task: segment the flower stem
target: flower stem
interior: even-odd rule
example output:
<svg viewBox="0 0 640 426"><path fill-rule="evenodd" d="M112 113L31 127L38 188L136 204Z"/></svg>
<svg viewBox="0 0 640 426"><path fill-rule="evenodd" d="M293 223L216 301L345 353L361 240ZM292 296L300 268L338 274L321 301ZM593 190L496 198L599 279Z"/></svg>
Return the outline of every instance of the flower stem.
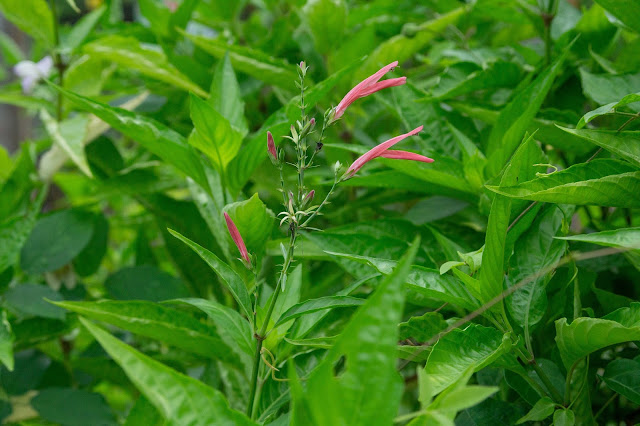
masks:
<svg viewBox="0 0 640 426"><path fill-rule="evenodd" d="M334 182L330 190L322 202L318 207L307 219L307 220L300 225L300 228L304 228L309 222L311 222L320 211L325 205L326 204L333 193L338 183L337 174L335 179L334 177Z"/></svg>
<svg viewBox="0 0 640 426"><path fill-rule="evenodd" d="M51 9L53 17L54 40L54 44L53 56L54 64L58 71L58 83L61 88L63 86L65 66L59 51L60 46L59 27L58 19L59 19L55 0L50 0ZM58 122L62 121L63 113L63 105L62 107L63 95L58 91L57 96L56 118Z"/></svg>
<svg viewBox="0 0 640 426"><path fill-rule="evenodd" d="M293 259L295 248L296 235L296 227L292 228L288 252L285 260L276 286L266 314L259 332L254 334L256 341L256 350L254 356L254 361L250 386L251 386L246 415L253 419L254 407L258 385L258 378L263 342L267 336L267 329L280 292L281 288Z"/></svg>

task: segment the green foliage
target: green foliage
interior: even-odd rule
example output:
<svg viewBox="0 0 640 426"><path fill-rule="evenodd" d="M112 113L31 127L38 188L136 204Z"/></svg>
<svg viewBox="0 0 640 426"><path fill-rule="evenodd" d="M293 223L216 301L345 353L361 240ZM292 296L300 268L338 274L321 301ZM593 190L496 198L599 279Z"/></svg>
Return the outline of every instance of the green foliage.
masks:
<svg viewBox="0 0 640 426"><path fill-rule="evenodd" d="M0 151L0 423L28 425L237 425L435 425L526 424L583 425L635 423L640 396L640 287L640 7L635 0L476 0L387 0L141 1L2 0L0 10L10 29L0 35L0 101L19 114L0 118L13 127L3 133ZM383 152L379 144L420 126L424 129ZM356 86L384 66L397 61L399 66Z"/></svg>

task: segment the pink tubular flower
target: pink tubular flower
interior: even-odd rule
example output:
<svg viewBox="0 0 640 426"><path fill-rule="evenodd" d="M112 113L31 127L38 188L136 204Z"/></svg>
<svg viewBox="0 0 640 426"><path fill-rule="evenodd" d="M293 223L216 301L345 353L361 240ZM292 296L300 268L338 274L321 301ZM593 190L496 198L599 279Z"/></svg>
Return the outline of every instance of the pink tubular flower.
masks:
<svg viewBox="0 0 640 426"><path fill-rule="evenodd" d="M336 108L334 113L333 120L339 119L344 113L348 106L358 99L369 95L386 88L402 85L406 83L406 77L395 78L382 81L379 81L384 75L392 70L398 65L398 61L394 61L358 84L345 95Z"/></svg>
<svg viewBox="0 0 640 426"><path fill-rule="evenodd" d="M251 261L246 247L241 235L236 226L228 214L229 213L224 212L224 216L226 221L227 227L231 236L239 251L243 261L249 270L251 268Z"/></svg>
<svg viewBox="0 0 640 426"><path fill-rule="evenodd" d="M273 137L270 131L268 131L267 134L268 152L272 160L273 161L277 161L278 157Z"/></svg>
<svg viewBox="0 0 640 426"><path fill-rule="evenodd" d="M352 177L369 161L378 157L382 157L394 159L403 159L426 162L433 162L433 159L414 153L403 151L387 151L395 144L408 137L416 134L423 130L423 126L420 126L403 135L397 136L382 143L373 148L355 160L342 177L342 181Z"/></svg>

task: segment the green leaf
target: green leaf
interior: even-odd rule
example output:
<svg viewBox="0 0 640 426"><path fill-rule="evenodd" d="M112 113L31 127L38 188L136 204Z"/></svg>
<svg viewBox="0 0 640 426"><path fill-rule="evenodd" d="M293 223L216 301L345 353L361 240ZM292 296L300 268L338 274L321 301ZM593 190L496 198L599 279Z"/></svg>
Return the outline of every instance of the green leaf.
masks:
<svg viewBox="0 0 640 426"><path fill-rule="evenodd" d="M84 277L91 275L98 270L107 250L109 235L109 224L103 213L95 214L93 219L94 229L92 236L89 242L81 252L74 258L73 262L74 270L79 276Z"/></svg>
<svg viewBox="0 0 640 426"><path fill-rule="evenodd" d="M544 397L539 399L529 412L524 416L518 420L516 424L520 424L531 421L541 421L552 415L554 413L556 404L548 397Z"/></svg>
<svg viewBox="0 0 640 426"><path fill-rule="evenodd" d="M628 164L616 160L606 159L598 159L587 163L580 163L561 171L555 172L515 186L496 187L487 185L486 187L494 192L513 198L545 202L582 205L587 205L591 204L615 207L640 207L640 199L634 195L640 191L640 171Z"/></svg>
<svg viewBox="0 0 640 426"><path fill-rule="evenodd" d="M575 423L575 415L573 411L568 409L560 409L556 410L553 416L553 426L573 426Z"/></svg>
<svg viewBox="0 0 640 426"><path fill-rule="evenodd" d="M581 118L576 127L577 129L581 129L587 124L596 118L600 117L600 116L612 113L619 108L636 102L640 102L640 93L635 93L624 96L620 101L609 103L587 113ZM576 134L575 132L571 132L572 129L567 129L563 128L563 130Z"/></svg>
<svg viewBox="0 0 640 426"><path fill-rule="evenodd" d="M88 418L93 423L103 425L116 425L117 423L111 409L101 394L90 392L84 390L67 388L51 387L39 391L37 395L32 399L30 403L40 416L43 419L66 426L85 426Z"/></svg>
<svg viewBox="0 0 640 426"><path fill-rule="evenodd" d="M633 228L624 228L613 230L563 237L554 237L563 240L586 242L610 247L632 249L640 249L640 227Z"/></svg>
<svg viewBox="0 0 640 426"><path fill-rule="evenodd" d="M106 6L101 6L80 18L75 24L69 33L62 37L61 44L62 49L66 49L73 51L79 47L88 37L102 17L102 15L106 12L107 8Z"/></svg>
<svg viewBox="0 0 640 426"><path fill-rule="evenodd" d="M14 367L14 354L13 347L15 339L11 326L7 318L7 314L6 310L2 309L0 319L0 361L9 371L13 371Z"/></svg>
<svg viewBox="0 0 640 426"><path fill-rule="evenodd" d="M496 176L515 151L532 121L537 114L555 79L563 69L564 60L569 53L568 47L551 65L541 72L533 82L515 96L513 100L502 110L490 134L486 152L488 160L486 171L490 177Z"/></svg>
<svg viewBox="0 0 640 426"><path fill-rule="evenodd" d="M20 264L22 269L31 274L37 274L56 270L67 264L81 252L89 242L94 231L93 214L78 210L62 210L40 219L36 224L23 247L21 253Z"/></svg>
<svg viewBox="0 0 640 426"><path fill-rule="evenodd" d="M598 130L582 129L578 130L559 127L563 130L584 139L640 166L640 132L636 131L623 132L619 132L607 130ZM640 96L637 98L640 100Z"/></svg>
<svg viewBox="0 0 640 426"><path fill-rule="evenodd" d="M177 232L169 229L169 232L187 245L207 263L216 273L222 282L231 293L242 311L249 319L253 318L251 303L247 289L242 279L232 268L222 261L213 253L183 236Z"/></svg>
<svg viewBox="0 0 640 426"><path fill-rule="evenodd" d="M566 368L570 368L573 364L593 352L611 345L640 339L640 303L632 303L630 307L618 309L602 318L577 318L569 325L566 318L562 318L556 321L556 342L562 359Z"/></svg>
<svg viewBox="0 0 640 426"><path fill-rule="evenodd" d="M137 426L143 424L150 426L165 426L165 420L149 401L144 396L140 396L135 402L135 403L129 412L125 421L124 426Z"/></svg>
<svg viewBox="0 0 640 426"><path fill-rule="evenodd" d="M170 424L209 425L251 425L255 424L242 414L231 409L221 393L197 380L182 374L139 352L88 321L81 318L82 323L116 362L121 366L127 375L140 391L155 407Z"/></svg>
<svg viewBox="0 0 640 426"><path fill-rule="evenodd" d="M236 365L241 365L232 350L213 329L187 313L152 302L142 301L117 301L103 300L96 302L55 302L56 305L85 317L105 322L140 335L161 341L194 354L221 360Z"/></svg>
<svg viewBox="0 0 640 426"><path fill-rule="evenodd" d="M372 74L381 67L396 60L401 63L409 59L416 53L421 51L425 47L436 37L450 26L455 25L461 17L465 16L468 8L460 7L430 21L425 22L414 28L412 36L401 34L392 37L379 45L369 56L356 75L357 79L364 78Z"/></svg>
<svg viewBox="0 0 640 426"><path fill-rule="evenodd" d="M439 312L428 312L420 316L411 317L408 321L399 324L399 340L403 340L411 338L418 342L427 342L447 327L447 323Z"/></svg>
<svg viewBox="0 0 640 426"><path fill-rule="evenodd" d="M220 60L215 70L210 90L210 96L208 101L215 109L220 114L236 129L244 136L248 131L248 125L244 113L244 104L240 87L237 80L228 54L226 54L222 60Z"/></svg>
<svg viewBox="0 0 640 426"><path fill-rule="evenodd" d="M503 334L494 328L486 327L476 324L471 324L464 329L455 329L440 338L433 348L424 369L433 394L437 394L456 382L462 377L468 369L478 371L491 364L511 349L511 337Z"/></svg>
<svg viewBox="0 0 640 426"><path fill-rule="evenodd" d="M161 50L151 45L143 45L136 38L116 35L110 35L98 39L84 46L83 51L93 57L112 62L128 69L135 70L147 76L168 84L196 94L201 97L208 97L207 93L171 64Z"/></svg>
<svg viewBox="0 0 640 426"><path fill-rule="evenodd" d="M400 290L415 258L419 245L419 240L414 242L400 261L391 275L387 276L367 302L359 308L320 364L310 373L304 391L296 387L297 380L294 376L292 391L292 423L297 424L321 425L334 424L364 425L379 424L390 424L396 415L403 388L402 381L396 370L397 325L401 317L404 304L404 293ZM333 367L343 356L345 360L345 369L337 377ZM324 395L321 400L316 395Z"/></svg>
<svg viewBox="0 0 640 426"><path fill-rule="evenodd" d="M0 273L4 271L15 264L23 246L28 239L36 223L36 220L45 197L48 191L42 188L35 202L31 204L25 215L8 219L0 224Z"/></svg>
<svg viewBox="0 0 640 426"><path fill-rule="evenodd" d="M635 31L635 32L640 33L640 4L633 0L596 0L596 2L610 13L616 18L623 22L627 26Z"/></svg>
<svg viewBox="0 0 640 426"><path fill-rule="evenodd" d="M148 150L192 178L204 188L208 190L208 184L200 158L188 144L184 137L165 125L154 120L124 109L109 106L65 90L57 86L53 86L75 103L78 107L95 115L112 127L134 140Z"/></svg>
<svg viewBox="0 0 640 426"><path fill-rule="evenodd" d="M417 265L413 265L405 281L405 288L410 296L410 300L414 303L418 303L420 298L432 298L470 309L474 307L475 303L461 282L454 277L446 275L440 275L438 270L426 268ZM381 273L387 275L391 274L397 262L389 260L371 257L340 253L325 250L326 253L335 256L371 266ZM314 242L318 240L316 236L313 237Z"/></svg>
<svg viewBox="0 0 640 426"><path fill-rule="evenodd" d="M603 74L593 74L581 67L580 76L584 94L600 105L604 105L618 102L626 96L633 93L640 91L640 73L636 74L625 74L621 75ZM640 111L640 107L633 108L636 112Z"/></svg>
<svg viewBox="0 0 640 426"><path fill-rule="evenodd" d="M482 68L478 65L467 62L463 62L452 65L440 75L437 85L432 89L431 93L432 97L426 98L425 101L444 100L479 90L492 89L496 89L502 87L509 87L517 85L522 80L522 72L520 68L517 64L510 62L497 61L487 64L486 68Z"/></svg>
<svg viewBox="0 0 640 426"><path fill-rule="evenodd" d="M45 109L41 109L40 116L54 144L63 150L85 175L89 177L93 177L86 158L84 150L84 141L89 120L87 116L77 115L60 123L58 123Z"/></svg>
<svg viewBox="0 0 640 426"><path fill-rule="evenodd" d="M640 363L636 361L627 359L617 359L607 364L602 378L609 388L610 388L626 398L632 401L636 404L640 404Z"/></svg>
<svg viewBox="0 0 640 426"><path fill-rule="evenodd" d="M459 389L454 389L450 392L447 393L441 398L435 400L433 406L439 411L453 413L453 414L476 405L496 393L500 389L497 387L479 386L475 386L466 386Z"/></svg>
<svg viewBox="0 0 640 426"><path fill-rule="evenodd" d="M37 41L42 43L48 48L53 47L55 43L54 38L54 31L53 16L49 7L45 0L3 0L0 4L0 10L6 19L14 24L23 31L31 36Z"/></svg>
<svg viewBox="0 0 640 426"><path fill-rule="evenodd" d="M317 51L323 55L328 53L343 42L343 35L347 22L347 6L345 0L311 0L307 2L301 10L307 26L313 37Z"/></svg>
<svg viewBox="0 0 640 426"><path fill-rule="evenodd" d="M195 128L194 132L189 136L189 143L203 152L207 155L218 172L223 173L230 161L235 157L239 150L242 143L243 136L241 132L233 128L227 119L220 114L213 106L195 95L191 94L191 118Z"/></svg>
<svg viewBox="0 0 640 426"><path fill-rule="evenodd" d="M515 285L523 280L534 277L542 271L552 267L558 262L565 252L567 244L554 238L562 226L564 215L562 211L554 206L550 206L539 214L527 232L516 241L508 280L511 285ZM545 288L553 272L549 272L536 278L511 294L507 300L507 306L511 316L519 326L526 330L540 322L547 310L547 296Z"/></svg>
<svg viewBox="0 0 640 426"><path fill-rule="evenodd" d="M157 302L165 300L181 298L190 296L190 292L183 282L175 277L151 265L141 265L139 266L129 267L123 268L108 277L105 282L104 286L109 296L116 300L141 300Z"/></svg>
<svg viewBox="0 0 640 426"><path fill-rule="evenodd" d="M263 82L287 89L291 89L292 85L298 78L294 68L283 60L274 58L258 50L243 46L236 45L232 45L220 40L208 38L179 31L189 39L197 46L218 59L222 59L228 53L234 70L245 73Z"/></svg>
<svg viewBox="0 0 640 426"><path fill-rule="evenodd" d="M20 284L13 287L4 293L4 300L7 307L18 314L28 316L34 316L62 320L66 319L64 310L47 302L47 300L56 301L61 301L62 297L60 294L46 285L32 284Z"/></svg>
<svg viewBox="0 0 640 426"><path fill-rule="evenodd" d="M270 238L275 221L275 217L272 211L266 207L256 192L252 197L247 200L230 204L224 207L224 211L227 212L237 227L249 251L254 254L259 254L263 253L266 244ZM238 254L237 250L233 245L230 235L227 235L228 244L231 244L231 251L234 255Z"/></svg>
<svg viewBox="0 0 640 426"><path fill-rule="evenodd" d="M364 299L348 296L328 296L319 298L306 300L293 306L283 313L276 322L276 326L280 325L304 315L323 310L327 310L344 307L350 307L359 306L365 303Z"/></svg>
<svg viewBox="0 0 640 426"><path fill-rule="evenodd" d="M255 341L253 340L251 328L248 321L242 317L239 313L232 309L216 302L204 299L194 298L185 298L168 301L187 304L199 309L206 314L215 323L217 331L230 348L237 352L235 348L240 349L239 355L246 361L250 360L255 351Z"/></svg>

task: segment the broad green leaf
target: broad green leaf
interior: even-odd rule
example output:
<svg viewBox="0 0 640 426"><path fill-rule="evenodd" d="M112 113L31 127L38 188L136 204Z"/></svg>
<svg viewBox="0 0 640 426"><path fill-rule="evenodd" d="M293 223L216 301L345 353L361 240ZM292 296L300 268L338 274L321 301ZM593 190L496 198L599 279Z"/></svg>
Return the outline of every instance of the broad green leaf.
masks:
<svg viewBox="0 0 640 426"><path fill-rule="evenodd" d="M596 0L596 2L610 13L616 18L623 22L627 26L635 31L635 32L640 33L640 4L633 0Z"/></svg>
<svg viewBox="0 0 640 426"><path fill-rule="evenodd" d="M236 156L241 145L243 136L241 132L233 128L227 119L220 114L213 106L195 95L191 94L191 105L190 109L191 113L191 118L195 128L194 132L189 136L189 143L203 152L207 155L218 172L223 173L231 160Z"/></svg>
<svg viewBox="0 0 640 426"><path fill-rule="evenodd" d="M194 354L221 360L236 365L241 365L232 350L213 329L187 313L157 303L145 301L117 301L104 300L96 302L56 302L56 305L78 314L84 317L108 323L140 335L161 341Z"/></svg>
<svg viewBox="0 0 640 426"><path fill-rule="evenodd" d="M94 228L91 239L80 253L74 258L73 263L74 270L80 277L86 277L95 273L99 268L106 253L109 239L109 223L103 213L94 214L93 220Z"/></svg>
<svg viewBox="0 0 640 426"><path fill-rule="evenodd" d="M39 393L32 399L30 403L42 419L67 426L85 426L88 418L92 423L104 425L113 425L117 424L112 411L102 395L84 390L68 388L50 387L37 392Z"/></svg>
<svg viewBox="0 0 640 426"><path fill-rule="evenodd" d="M460 379L468 369L479 370L491 364L508 351L511 347L511 339L508 335L504 335L496 329L475 324L470 324L464 329L455 329L440 338L433 348L424 369L427 374L427 378L431 387L433 394L437 394Z"/></svg>
<svg viewBox="0 0 640 426"><path fill-rule="evenodd" d="M88 117L81 115L76 115L69 119L59 123L44 109L40 112L40 116L54 144L61 148L86 176L93 177L86 159L84 149L84 142L88 121Z"/></svg>
<svg viewBox="0 0 640 426"><path fill-rule="evenodd" d="M231 409L228 403L220 392L191 377L182 374L141 353L112 336L102 329L86 320L81 318L82 323L116 362L121 366L127 375L140 391L155 407L170 424L208 425L255 425L252 421L242 414Z"/></svg>
<svg viewBox="0 0 640 426"><path fill-rule="evenodd" d="M640 132L636 131L620 132L605 130L600 130L582 129L578 130L565 128L561 127L561 129L584 139L640 166ZM640 101L640 94L638 97Z"/></svg>
<svg viewBox="0 0 640 426"><path fill-rule="evenodd" d="M230 292L247 318L252 319L253 317L252 313L253 311L247 288L241 277L228 265L222 261L214 254L205 248L188 239L177 232L170 229L169 232L187 245L205 261L216 273L222 282Z"/></svg>
<svg viewBox="0 0 640 426"><path fill-rule="evenodd" d="M539 399L529 412L524 416L518 420L516 424L520 424L531 421L540 421L545 419L550 416L554 413L556 404L548 397L544 397Z"/></svg>
<svg viewBox="0 0 640 426"><path fill-rule="evenodd" d="M168 302L175 302L187 304L199 309L206 314L215 324L218 332L222 338L232 350L240 349L239 355L248 361L254 354L255 350L255 342L252 337L252 332L248 321L242 317L239 313L232 309L216 302L204 299L194 298L185 298L173 300Z"/></svg>
<svg viewBox="0 0 640 426"><path fill-rule="evenodd" d="M569 325L566 318L562 318L556 321L556 342L565 367L569 368L576 362L593 352L611 345L640 339L640 303L632 303L630 307L618 309L602 318L577 318Z"/></svg>
<svg viewBox="0 0 640 426"><path fill-rule="evenodd" d="M610 388L626 398L632 401L636 404L640 404L640 363L634 360L620 358L610 362L606 367L602 378L609 388Z"/></svg>
<svg viewBox="0 0 640 426"><path fill-rule="evenodd" d="M90 99L65 90L57 86L54 86L62 93L79 107L84 110L92 113L112 127L129 137L168 163L173 165L188 176L192 177L199 185L208 190L208 184L200 158L188 144L184 137L170 128L154 120L121 108L117 108L96 102Z"/></svg>
<svg viewBox="0 0 640 426"><path fill-rule="evenodd" d="M434 407L437 411L446 412L453 414L476 405L496 393L499 389L498 387L478 386L471 385L473 386L466 386L462 388L453 390L434 402Z"/></svg>
<svg viewBox="0 0 640 426"><path fill-rule="evenodd" d="M343 42L343 34L345 30L348 10L345 0L311 0L306 2L302 9L302 13L308 28L315 42L315 46L319 53L325 55Z"/></svg>
<svg viewBox="0 0 640 426"><path fill-rule="evenodd" d="M4 293L5 306L20 315L25 316L34 316L62 320L66 319L64 310L47 302L47 300L54 301L60 301L63 299L60 294L46 285L32 284L27 283L25 284L19 284L11 288Z"/></svg>
<svg viewBox="0 0 640 426"><path fill-rule="evenodd" d="M387 276L367 302L359 308L320 364L309 374L304 391L295 387L299 380L294 377L292 389L292 416L291 421L293 425L313 425L344 424L355 425L390 424L396 415L403 387L401 379L396 370L397 325L401 317L404 304L403 283L415 258L419 245L419 238L400 261L391 275ZM344 369L337 378L333 367L343 356L346 360ZM319 400L316 395L324 395Z"/></svg>
<svg viewBox="0 0 640 426"><path fill-rule="evenodd" d="M36 223L36 220L45 197L48 192L46 188L42 188L36 200L30 207L24 215L11 218L1 223L0 224L0 273L4 271L15 264L18 259L21 250L23 246L28 239Z"/></svg>
<svg viewBox="0 0 640 426"><path fill-rule="evenodd" d="M165 426L165 420L149 401L144 396L140 396L135 402L128 414L124 426L137 426L143 424L150 426Z"/></svg>
<svg viewBox="0 0 640 426"><path fill-rule="evenodd" d="M609 159L598 159L588 163L580 163L561 171L555 172L515 186L508 186L500 187L486 185L492 191L513 198L545 202L582 205L587 205L591 204L615 207L640 207L640 199L634 195L640 191L640 171L636 168L627 163Z"/></svg>
<svg viewBox="0 0 640 426"><path fill-rule="evenodd" d="M139 265L141 266L126 267L119 270L110 276L105 280L104 285L108 295L113 299L118 300L143 300L155 302L191 296L189 290L181 280L151 265Z"/></svg>
<svg viewBox="0 0 640 426"><path fill-rule="evenodd" d="M135 70L147 76L161 81L168 84L196 94L201 97L208 97L207 93L183 74L169 62L164 54L157 46L141 44L136 38L116 35L110 35L98 39L84 46L83 51L93 57L113 62L125 68Z"/></svg>
<svg viewBox="0 0 640 426"><path fill-rule="evenodd" d="M328 310L338 308L359 306L365 303L364 299L348 296L327 296L316 299L312 299L296 304L283 313L276 322L276 326L280 325L304 315L323 310Z"/></svg>
<svg viewBox="0 0 640 426"><path fill-rule="evenodd" d="M356 75L358 79L367 77L372 74L380 68L396 60L401 64L423 49L436 37L450 26L455 25L458 21L468 10L464 7L460 7L430 21L425 22L416 27L412 36L401 34L395 36L380 44L369 56Z"/></svg>
<svg viewBox="0 0 640 426"><path fill-rule="evenodd" d="M593 74L582 67L579 72L581 80L584 94L600 105L604 105L612 103L616 103L628 95L640 91L640 73L636 74L624 74L620 75L604 74ZM640 106L634 106L632 109L639 113Z"/></svg>
<svg viewBox="0 0 640 426"><path fill-rule="evenodd" d="M237 71L245 73L257 79L266 83L281 87L289 90L298 78L293 66L280 59L274 58L260 51L248 47L229 44L223 41L187 33L180 31L197 46L218 59L222 59L228 52L233 68Z"/></svg>
<svg viewBox="0 0 640 426"><path fill-rule="evenodd" d="M31 36L37 41L42 43L48 48L54 47L55 42L53 16L49 7L45 0L29 0L25 1L19 0L3 0L0 4L0 10L6 19L14 24L23 31Z"/></svg>
<svg viewBox="0 0 640 426"><path fill-rule="evenodd" d="M80 18L74 25L71 31L62 37L61 44L62 49L73 51L81 45L86 40L108 8L105 6L101 6Z"/></svg>
<svg viewBox="0 0 640 426"><path fill-rule="evenodd" d="M440 275L439 271L416 265L412 265L411 269L406 278L404 286L409 295L409 300L413 303L419 303L421 298L431 298L449 303L469 309L473 309L475 303L463 284L454 277L446 275ZM371 257L332 252L325 250L327 254L350 260L370 266L382 274L387 275L391 274L397 262L394 261Z"/></svg>
<svg viewBox="0 0 640 426"><path fill-rule="evenodd" d="M536 139L559 148L564 151L571 152L580 155L588 152L593 148L589 145L586 145L582 139L568 134L557 127L558 125L569 126L572 122L562 124L559 119L550 120L542 118L533 118L526 130L530 133L535 133ZM500 116L500 112L489 109L466 102L449 101L448 103L456 110L469 116L483 121L489 124L496 124Z"/></svg>
<svg viewBox="0 0 640 426"><path fill-rule="evenodd" d="M565 252L567 244L554 238L561 228L564 216L561 210L551 205L539 215L526 233L516 241L509 274L509 283L514 286L521 281L535 276L546 269L551 268L558 262ZM519 326L526 330L535 325L543 318L547 308L547 295L545 289L547 283L551 277L552 272L536 278L511 294L507 300L507 307L511 316Z"/></svg>
<svg viewBox="0 0 640 426"><path fill-rule="evenodd" d="M515 86L521 81L522 76L522 72L519 66L515 63L500 61L495 61L482 68L478 65L467 62L457 63L450 67L441 74L438 82L431 92L431 96L424 101L442 100L459 96L479 90L494 89Z"/></svg>
<svg viewBox="0 0 640 426"><path fill-rule="evenodd" d="M224 207L224 211L227 212L237 227L249 251L253 254L259 254L263 253L266 243L270 239L275 220L273 212L264 205L256 192L252 197L247 200L230 204ZM233 244L230 236L228 235L227 240L231 248L230 250L233 256L238 257L238 252Z"/></svg>
<svg viewBox="0 0 640 426"><path fill-rule="evenodd" d="M555 79L563 69L563 63L570 49L566 50L548 67L540 73L535 80L515 96L513 100L502 110L489 136L486 154L488 158L487 172L490 177L496 176L512 155L518 146L531 122L537 114Z"/></svg>
<svg viewBox="0 0 640 426"><path fill-rule="evenodd" d="M581 118L576 127L577 129L581 129L587 124L593 120L603 115L609 114L613 112L619 108L636 102L640 102L640 93L633 93L623 97L622 99L616 102L609 103L587 113ZM576 132L571 129L562 129L576 134Z"/></svg>
<svg viewBox="0 0 640 426"><path fill-rule="evenodd" d="M9 371L13 371L14 367L14 356L13 347L15 339L11 326L7 318L7 311L2 308L0 316L0 361Z"/></svg>
<svg viewBox="0 0 640 426"><path fill-rule="evenodd" d="M38 274L58 269L67 264L81 252L89 242L94 231L93 215L87 212L76 210L63 210L39 219L21 250L20 259L21 268L31 274Z"/></svg>
<svg viewBox="0 0 640 426"><path fill-rule="evenodd" d="M573 426L575 423L575 415L573 411L569 409L560 409L556 410L553 416L553 426Z"/></svg>
<svg viewBox="0 0 640 426"><path fill-rule="evenodd" d="M447 327L447 323L439 312L428 312L420 316L416 316L412 317L407 321L399 324L399 340L403 340L411 338L418 342L427 342Z"/></svg>
<svg viewBox="0 0 640 426"><path fill-rule="evenodd" d="M633 228L624 228L613 230L563 237L555 237L555 238L567 240L591 243L611 247L633 249L640 249L640 227Z"/></svg>
<svg viewBox="0 0 640 426"><path fill-rule="evenodd" d="M244 115L244 104L240 87L237 80L228 54L226 54L223 59L219 61L212 80L208 102L214 107L217 112L227 119L231 126L240 131L244 137L248 131L248 124Z"/></svg>

